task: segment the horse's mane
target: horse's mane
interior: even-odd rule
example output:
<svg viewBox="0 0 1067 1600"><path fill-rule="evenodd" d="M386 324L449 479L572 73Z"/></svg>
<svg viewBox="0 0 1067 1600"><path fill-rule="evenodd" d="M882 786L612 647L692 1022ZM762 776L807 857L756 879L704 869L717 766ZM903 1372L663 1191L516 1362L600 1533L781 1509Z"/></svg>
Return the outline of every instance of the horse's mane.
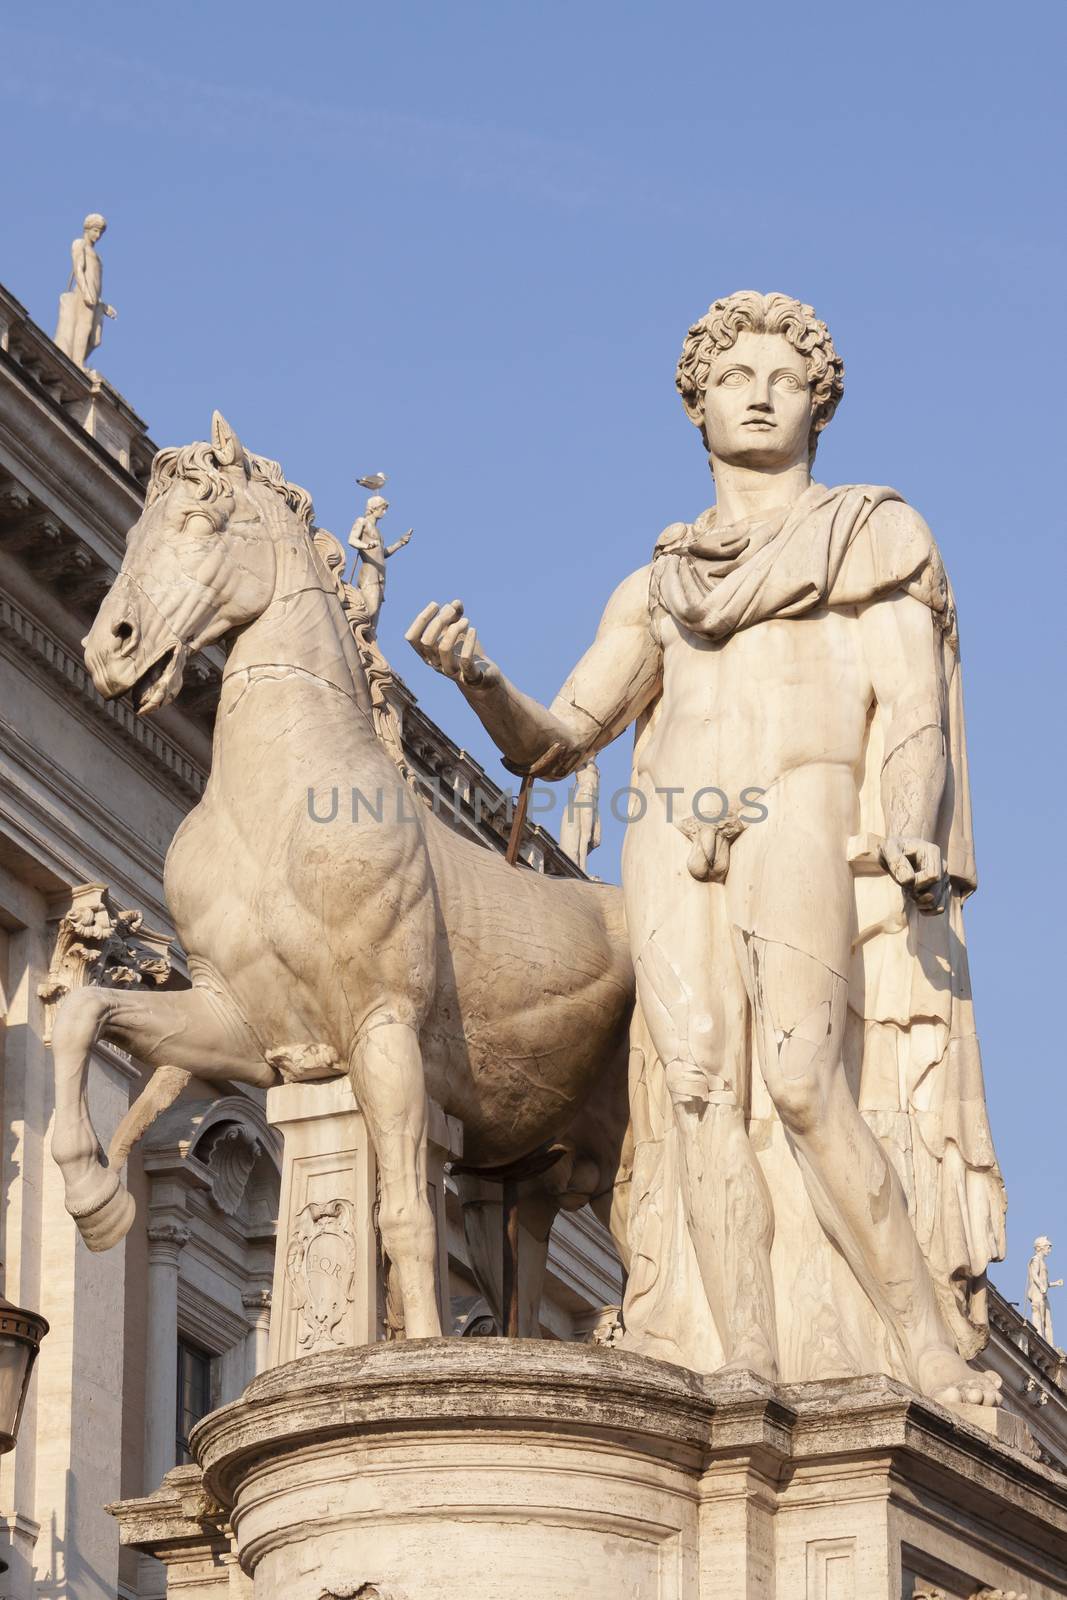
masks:
<svg viewBox="0 0 1067 1600"><path fill-rule="evenodd" d="M298 520L332 582L337 597L358 648L370 695L375 733L409 782L411 778L403 753L395 674L378 645L374 619L369 619L357 588L345 582L346 550L327 529L315 526L313 498L304 488L286 479L279 462L244 450L250 480L271 489ZM155 456L145 500L146 510L179 481L192 485L206 508L226 494L229 486L218 464L215 444L204 441L160 450Z"/></svg>
<svg viewBox="0 0 1067 1600"><path fill-rule="evenodd" d="M207 505L226 493L227 481L218 464L215 445L204 440L184 446L160 450L154 458L145 502L146 510L179 481L192 485ZM250 479L269 488L277 494L310 535L315 510L309 492L286 479L278 462L246 450L244 454Z"/></svg>

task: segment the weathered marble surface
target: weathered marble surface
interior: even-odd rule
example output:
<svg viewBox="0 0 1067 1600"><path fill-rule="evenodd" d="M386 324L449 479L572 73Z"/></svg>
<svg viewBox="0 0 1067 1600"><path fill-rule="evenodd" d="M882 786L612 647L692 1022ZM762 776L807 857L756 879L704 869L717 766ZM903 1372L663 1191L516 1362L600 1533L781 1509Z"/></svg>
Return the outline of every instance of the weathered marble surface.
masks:
<svg viewBox="0 0 1067 1600"><path fill-rule="evenodd" d="M583 870L587 870L588 855L601 844L601 826L599 810L600 777L598 766L593 759L583 764L576 773L574 783L569 792L559 831L560 844Z"/></svg>
<svg viewBox="0 0 1067 1600"><path fill-rule="evenodd" d="M203 1482L182 1468L154 1496L115 1507L124 1540L167 1561L184 1600L221 1600L234 1557L260 1600L321 1600L321 1596L378 1596L378 1600L572 1600L897 1600L936 1585L949 1600L975 1600L986 1589L1015 1591L1036 1600L1067 1596L1067 1481L886 1378L776 1386L742 1372L705 1379L667 1364L589 1346L454 1340L383 1345L307 1358L257 1378L242 1401L211 1414L193 1436Z"/></svg>
<svg viewBox="0 0 1067 1600"><path fill-rule="evenodd" d="M632 820L623 849L623 889L639 998L631 1038L631 1103L636 1142L625 1344L708 1372L725 1364L795 1380L884 1371L946 1401L996 1404L998 1380L966 1365L986 1340L985 1266L1003 1254L1004 1193L988 1127L960 906L975 886L955 609L939 552L923 519L890 488L813 482L814 451L843 393L843 366L824 323L797 300L745 291L717 303L688 332L676 378L687 413L700 430L715 480L716 507L661 533L649 563L621 582L605 608L594 642L547 710L515 687L487 654L460 601L426 606L407 634L425 661L456 682L514 771L563 779L633 724Z"/></svg>
<svg viewBox="0 0 1067 1600"><path fill-rule="evenodd" d="M56 1111L53 1152L64 1176L67 1207L91 1248L105 1249L123 1236L133 1219L132 1200L103 1156L84 1101L87 1067L96 1040L111 1039L156 1072L128 1126L141 1129L180 1093L190 1074L269 1086L348 1075L373 1141L380 1179L379 1224L409 1336L441 1332L435 1273L438 1243L426 1185L429 1099L462 1123L466 1163L500 1167L546 1145L555 1157L540 1182L540 1210L591 1201L625 1246L626 1033L634 988L620 895L611 888L517 870L461 837L416 800L400 768L384 659L368 634L366 606L343 580L344 550L314 523L310 496L285 480L278 464L250 454L216 413L211 440L157 455L143 513L130 534L123 567L84 644L94 684L107 699L130 692L142 717L168 705L181 691L188 657L233 633L223 678L210 781L169 850L164 887L193 983L189 990L154 994L84 989L66 997L54 1022ZM309 794L336 797L332 817L312 806ZM478 1276L491 1287L491 1263Z"/></svg>

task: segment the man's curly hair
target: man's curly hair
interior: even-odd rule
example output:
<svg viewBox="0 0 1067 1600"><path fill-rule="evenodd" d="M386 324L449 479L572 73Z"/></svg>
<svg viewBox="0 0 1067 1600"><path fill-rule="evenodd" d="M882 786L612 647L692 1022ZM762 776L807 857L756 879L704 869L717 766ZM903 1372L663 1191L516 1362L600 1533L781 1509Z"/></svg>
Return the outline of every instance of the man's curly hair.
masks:
<svg viewBox="0 0 1067 1600"><path fill-rule="evenodd" d="M812 307L780 293L764 295L756 291L741 291L713 302L706 315L689 328L674 378L690 421L699 427L707 447L703 414L704 397L715 355L733 346L740 332L781 333L807 361L813 413L808 455L814 459L818 436L830 421L844 392L844 364L835 349L827 325L817 317Z"/></svg>

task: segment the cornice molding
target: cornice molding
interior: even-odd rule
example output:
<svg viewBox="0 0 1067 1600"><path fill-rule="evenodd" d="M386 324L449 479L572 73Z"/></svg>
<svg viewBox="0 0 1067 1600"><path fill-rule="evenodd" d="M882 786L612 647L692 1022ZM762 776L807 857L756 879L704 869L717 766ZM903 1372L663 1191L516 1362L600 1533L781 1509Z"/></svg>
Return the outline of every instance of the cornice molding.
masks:
<svg viewBox="0 0 1067 1600"><path fill-rule="evenodd" d="M85 839L61 812L40 806L34 795L8 784L0 784L0 816L4 832L18 849L56 879L49 894L60 895L82 882L97 878L108 882L110 886L154 920L171 927L168 909L161 897L148 891L145 881L135 879L120 863L129 838L135 843L126 853L135 864L144 866L145 878L161 886L163 858L156 852L146 851L142 840L113 825L111 838L117 847L115 857L106 857L86 847ZM0 721L0 759L7 752L17 765L21 741ZM185 955L176 949L175 964L185 974ZM84 806L75 806L73 822L81 817L90 820ZM15 810L4 790L10 790L20 809Z"/></svg>
<svg viewBox="0 0 1067 1600"><path fill-rule="evenodd" d="M69 696L83 705L118 738L135 747L171 780L181 792L195 801L203 794L207 775L184 753L158 732L151 723L138 717L126 700L105 701L98 693L84 664L58 638L5 595L0 595L0 634L46 671L50 678L61 684Z"/></svg>
<svg viewBox="0 0 1067 1600"><path fill-rule="evenodd" d="M179 1271L177 1290L177 1308L179 1332L194 1340L214 1356L222 1356L235 1347L243 1344L249 1334L249 1320L243 1313L239 1314L207 1291L199 1281L192 1283Z"/></svg>

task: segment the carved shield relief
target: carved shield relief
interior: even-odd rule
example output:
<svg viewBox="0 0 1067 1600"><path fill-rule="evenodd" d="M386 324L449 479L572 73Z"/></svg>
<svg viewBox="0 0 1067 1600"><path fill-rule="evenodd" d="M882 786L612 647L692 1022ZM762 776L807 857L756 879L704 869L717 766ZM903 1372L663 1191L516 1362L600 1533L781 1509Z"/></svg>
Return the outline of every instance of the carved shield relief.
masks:
<svg viewBox="0 0 1067 1600"><path fill-rule="evenodd" d="M340 1347L351 1343L341 1326L354 1298L356 1258L355 1208L349 1200L336 1199L322 1203L310 1203L298 1213L288 1252L286 1269L299 1317L298 1345L303 1353Z"/></svg>

